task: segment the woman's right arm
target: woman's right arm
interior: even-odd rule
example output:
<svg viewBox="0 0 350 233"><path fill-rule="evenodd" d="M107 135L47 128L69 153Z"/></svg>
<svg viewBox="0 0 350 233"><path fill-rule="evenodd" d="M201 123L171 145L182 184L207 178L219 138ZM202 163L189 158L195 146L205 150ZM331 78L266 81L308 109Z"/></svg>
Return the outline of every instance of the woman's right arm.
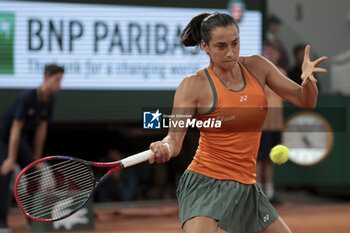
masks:
<svg viewBox="0 0 350 233"><path fill-rule="evenodd" d="M186 119L190 118L194 115L198 100L198 95L201 86L199 81L200 77L197 75L193 75L188 77L184 79L178 87L175 94L172 111L172 115L176 117L171 118L172 122L182 120L186 121ZM180 153L182 146L183 141L187 131L186 127L181 128L177 126L178 127L170 127L167 135L162 141L158 141L151 144L150 149L155 153L149 158L149 163L155 163L153 162L161 163L169 161L172 157L176 157ZM177 117L179 116L187 116L185 117ZM167 143L169 147L165 144Z"/></svg>

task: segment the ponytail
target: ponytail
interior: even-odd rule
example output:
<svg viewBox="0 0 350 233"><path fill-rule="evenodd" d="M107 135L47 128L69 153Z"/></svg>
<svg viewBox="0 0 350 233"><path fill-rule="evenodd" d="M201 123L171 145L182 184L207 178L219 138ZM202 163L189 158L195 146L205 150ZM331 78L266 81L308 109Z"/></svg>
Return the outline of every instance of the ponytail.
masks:
<svg viewBox="0 0 350 233"><path fill-rule="evenodd" d="M196 16L190 21L181 34L181 42L184 46L188 47L193 46L198 46L200 43L202 39L201 36L201 25L204 19L210 15L209 13L203 13Z"/></svg>

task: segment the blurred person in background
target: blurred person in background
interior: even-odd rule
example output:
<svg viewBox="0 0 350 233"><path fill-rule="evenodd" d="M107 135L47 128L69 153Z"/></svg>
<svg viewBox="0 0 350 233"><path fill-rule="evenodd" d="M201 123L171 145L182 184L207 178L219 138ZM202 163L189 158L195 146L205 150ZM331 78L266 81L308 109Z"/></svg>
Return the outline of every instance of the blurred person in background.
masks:
<svg viewBox="0 0 350 233"><path fill-rule="evenodd" d="M169 169L166 164L158 164L153 167L152 183L150 188L147 193L147 198L153 200L165 200L174 199L175 197L175 189L169 181Z"/></svg>
<svg viewBox="0 0 350 233"><path fill-rule="evenodd" d="M273 15L269 17L267 30L265 36L267 41L274 44L278 45L280 49L280 55L278 60L277 63L280 67L287 71L289 68L289 60L287 51L283 43L278 37L278 32L280 28L282 22L281 21L277 16Z"/></svg>
<svg viewBox="0 0 350 233"><path fill-rule="evenodd" d="M267 86L265 86L265 93L268 105L268 113L264 123L261 137L257 163L257 181L258 185L262 188L265 194L272 204L279 204L279 200L276 198L275 193L273 178L273 164L269 156L270 150L276 145L281 143L281 135L283 127L283 99L279 96ZM277 65L280 55L280 48L277 44L269 42L264 42L262 50L262 55L274 64L283 75L286 75L286 71L284 69Z"/></svg>
<svg viewBox="0 0 350 233"><path fill-rule="evenodd" d="M54 106L54 98L53 94L59 91L64 72L64 68L53 64L45 66L44 74L44 80L41 86L35 89L23 91L16 99L13 103L0 118L0 207L0 232L10 232L7 222L7 218L9 201L9 187L10 179L16 163L17 163L23 168L35 160L39 159L42 155L47 133L48 124L51 120ZM29 141L30 133L34 130L33 146L31 147Z"/></svg>
<svg viewBox="0 0 350 233"><path fill-rule="evenodd" d="M304 48L307 46L304 44L297 44L293 49L293 53L295 61L295 65L288 71L288 77L292 80L300 85L302 82L301 76L302 72L302 65L304 57Z"/></svg>
<svg viewBox="0 0 350 233"><path fill-rule="evenodd" d="M133 167L124 170L120 170L112 173L110 178L105 181L102 185L96 192L95 197L95 201L100 202L123 201L129 201L133 200L135 195L138 183L138 180ZM118 161L124 159L122 153L115 148L110 148L107 153L105 157L99 162L109 162ZM98 168L98 175L104 175L109 169L105 168Z"/></svg>

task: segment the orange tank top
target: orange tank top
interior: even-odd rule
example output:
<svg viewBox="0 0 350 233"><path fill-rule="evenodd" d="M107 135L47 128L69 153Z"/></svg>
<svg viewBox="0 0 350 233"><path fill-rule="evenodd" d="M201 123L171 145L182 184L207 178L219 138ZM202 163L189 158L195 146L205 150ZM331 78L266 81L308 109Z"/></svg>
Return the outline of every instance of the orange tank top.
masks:
<svg viewBox="0 0 350 233"><path fill-rule="evenodd" d="M234 180L246 184L254 184L256 181L256 162L260 141L261 131L267 112L267 103L264 90L258 80L239 61L239 64L244 82L243 88L239 90L232 90L222 83L210 68L209 65L205 70L208 79L211 85L214 96L214 103L210 111L206 114L196 115L196 119L204 121L210 118L221 121L221 129L207 128L200 128L200 134L199 145L192 161L188 168L190 170L216 179L225 180Z"/></svg>

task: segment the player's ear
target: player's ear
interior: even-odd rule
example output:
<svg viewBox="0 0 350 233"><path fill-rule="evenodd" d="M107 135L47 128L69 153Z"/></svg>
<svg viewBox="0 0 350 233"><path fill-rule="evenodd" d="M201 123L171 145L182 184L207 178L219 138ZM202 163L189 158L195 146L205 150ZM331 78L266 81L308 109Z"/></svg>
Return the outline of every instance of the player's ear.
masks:
<svg viewBox="0 0 350 233"><path fill-rule="evenodd" d="M208 46L202 39L200 45L204 52L205 51L207 54L209 52L208 47Z"/></svg>

